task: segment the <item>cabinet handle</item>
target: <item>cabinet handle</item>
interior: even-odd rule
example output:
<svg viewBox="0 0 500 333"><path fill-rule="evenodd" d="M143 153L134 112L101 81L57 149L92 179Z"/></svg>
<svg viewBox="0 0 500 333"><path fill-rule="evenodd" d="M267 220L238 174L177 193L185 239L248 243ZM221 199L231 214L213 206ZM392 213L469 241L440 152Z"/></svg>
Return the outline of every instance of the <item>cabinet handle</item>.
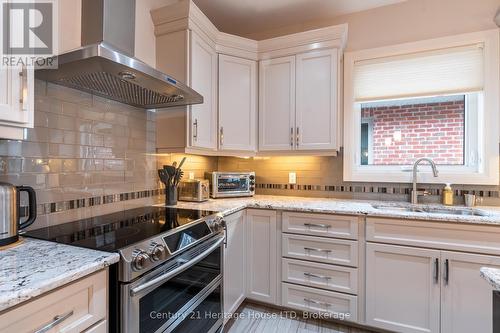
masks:
<svg viewBox="0 0 500 333"><path fill-rule="evenodd" d="M299 131L299 127L297 127L296 130L296 147L299 147L299 136L300 138Z"/></svg>
<svg viewBox="0 0 500 333"><path fill-rule="evenodd" d="M294 129L295 128L291 127L290 134L291 134L290 139L290 146L293 147L294 143Z"/></svg>
<svg viewBox="0 0 500 333"><path fill-rule="evenodd" d="M44 333L49 331L57 325L64 321L74 314L74 310L71 311L61 315L56 315L51 322L36 330L35 333Z"/></svg>
<svg viewBox="0 0 500 333"><path fill-rule="evenodd" d="M19 102L21 105L21 109L26 111L24 93L27 88L27 70L25 66L23 66L21 71L19 73L20 85L19 98Z"/></svg>
<svg viewBox="0 0 500 333"><path fill-rule="evenodd" d="M333 251L331 250L322 249L316 248L304 247L304 249L306 252L311 251L321 252L326 253L330 253Z"/></svg>
<svg viewBox="0 0 500 333"><path fill-rule="evenodd" d="M439 262L438 258L435 259L434 272L434 277L435 283L438 283L439 281Z"/></svg>
<svg viewBox="0 0 500 333"><path fill-rule="evenodd" d="M447 258L445 261L445 269L444 276L445 284L447 285L449 281L449 261Z"/></svg>
<svg viewBox="0 0 500 333"><path fill-rule="evenodd" d="M199 120L195 119L193 125L193 137L195 141L197 141L198 135L198 121Z"/></svg>
<svg viewBox="0 0 500 333"><path fill-rule="evenodd" d="M332 305L329 303L319 301L307 298L304 298L304 301L307 303L311 303L315 304L329 307L330 306Z"/></svg>
<svg viewBox="0 0 500 333"><path fill-rule="evenodd" d="M220 145L223 146L224 142L224 130L222 126L220 128Z"/></svg>
<svg viewBox="0 0 500 333"><path fill-rule="evenodd" d="M328 276L319 275L307 272L306 272L302 274L304 274L304 276L308 277L312 277L320 279L330 280L332 278Z"/></svg>
<svg viewBox="0 0 500 333"><path fill-rule="evenodd" d="M322 224L305 223L304 222L304 226L309 227L319 227L327 229L331 226L330 225Z"/></svg>

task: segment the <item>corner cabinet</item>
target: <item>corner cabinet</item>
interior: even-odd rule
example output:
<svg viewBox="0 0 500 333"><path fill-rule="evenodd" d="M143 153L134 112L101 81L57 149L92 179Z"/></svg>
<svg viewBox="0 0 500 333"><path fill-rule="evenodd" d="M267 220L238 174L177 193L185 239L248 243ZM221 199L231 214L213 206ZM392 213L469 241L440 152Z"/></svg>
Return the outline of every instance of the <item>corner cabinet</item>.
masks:
<svg viewBox="0 0 500 333"><path fill-rule="evenodd" d="M338 149L339 143L338 85L339 75L339 49L333 48L324 50L313 51L290 56L260 61L259 124L259 151L334 151Z"/></svg>
<svg viewBox="0 0 500 333"><path fill-rule="evenodd" d="M0 138L6 139L23 140L23 128L32 128L34 123L34 70L31 68L20 67L18 68L0 68Z"/></svg>
<svg viewBox="0 0 500 333"><path fill-rule="evenodd" d="M219 57L218 95L219 108L218 106L219 124L219 151L256 151L257 88L257 65L256 61L220 54Z"/></svg>

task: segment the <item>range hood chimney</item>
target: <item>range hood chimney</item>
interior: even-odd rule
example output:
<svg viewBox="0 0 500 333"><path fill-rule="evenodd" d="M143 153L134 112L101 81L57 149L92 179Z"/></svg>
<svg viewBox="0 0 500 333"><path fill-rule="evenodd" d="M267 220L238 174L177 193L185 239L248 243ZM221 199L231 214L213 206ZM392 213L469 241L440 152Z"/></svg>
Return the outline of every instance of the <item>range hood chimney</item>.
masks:
<svg viewBox="0 0 500 333"><path fill-rule="evenodd" d="M203 103L203 97L188 86L140 61L134 57L135 41L135 0L82 0L82 29L81 48L57 56L58 69L39 68L35 72L36 77L46 81L91 93L96 95L140 108L154 109L193 104Z"/></svg>

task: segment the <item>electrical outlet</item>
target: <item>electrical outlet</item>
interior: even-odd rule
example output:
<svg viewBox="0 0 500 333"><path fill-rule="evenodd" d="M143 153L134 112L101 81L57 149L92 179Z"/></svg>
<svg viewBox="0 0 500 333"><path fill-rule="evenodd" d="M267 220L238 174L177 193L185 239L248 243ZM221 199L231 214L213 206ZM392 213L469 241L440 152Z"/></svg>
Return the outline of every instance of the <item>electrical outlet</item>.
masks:
<svg viewBox="0 0 500 333"><path fill-rule="evenodd" d="M188 175L189 180L193 180L195 177L195 176L194 172L189 172Z"/></svg>
<svg viewBox="0 0 500 333"><path fill-rule="evenodd" d="M289 184L296 184L296 173L294 172L289 172Z"/></svg>

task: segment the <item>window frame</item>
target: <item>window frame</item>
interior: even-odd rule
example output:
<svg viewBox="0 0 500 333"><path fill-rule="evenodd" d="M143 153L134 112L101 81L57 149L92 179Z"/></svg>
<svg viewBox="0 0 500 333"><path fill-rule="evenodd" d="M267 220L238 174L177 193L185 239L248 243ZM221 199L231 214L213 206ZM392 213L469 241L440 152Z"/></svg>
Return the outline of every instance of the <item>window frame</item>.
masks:
<svg viewBox="0 0 500 333"><path fill-rule="evenodd" d="M440 173L438 178L433 177L431 170L423 165L420 169L419 182L440 184L445 183L491 185L499 185L499 111L500 73L499 54L499 29L490 30L433 39L345 53L344 60L344 181L362 181L396 183L406 183L412 181L411 166L361 165L360 151L361 137L361 104L354 101L354 64L358 61L382 57L387 57L461 46L477 43L482 43L484 47L484 90L478 94L478 102L474 104L466 96L465 160L467 165L452 166L438 165ZM477 130L473 130L468 123L473 104L478 106L479 112ZM471 163L469 153L472 146L477 146L477 163Z"/></svg>

